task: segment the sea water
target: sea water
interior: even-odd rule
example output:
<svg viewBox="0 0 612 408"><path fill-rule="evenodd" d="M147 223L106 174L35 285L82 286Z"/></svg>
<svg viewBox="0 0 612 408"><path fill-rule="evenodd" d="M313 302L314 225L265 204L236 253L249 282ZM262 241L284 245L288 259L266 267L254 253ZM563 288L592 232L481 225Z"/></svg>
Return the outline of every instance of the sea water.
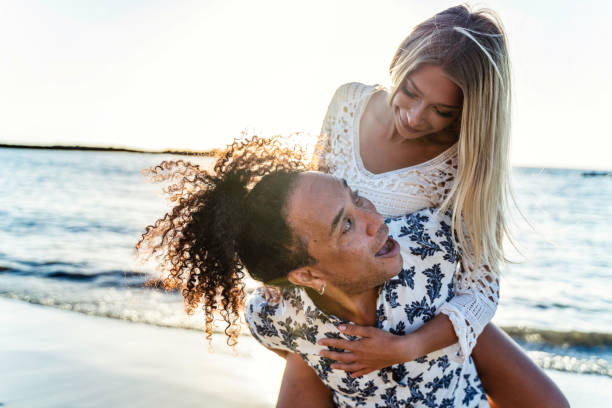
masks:
<svg viewBox="0 0 612 408"><path fill-rule="evenodd" d="M83 313L157 325L202 329L203 315L186 316L181 295L144 286L145 279L156 276L152 264L141 264L135 257L134 246L146 226L151 224L169 208L159 185L149 182L140 171L164 160L194 160L209 168L215 161L209 158L115 152L20 149L0 149L0 296ZM501 279L501 300L494 322L515 337L537 363L546 368L612 377L612 176L593 177L581 170L514 168L513 175L515 199L525 219L513 212L516 223L515 235L520 252L508 251L517 263L507 265Z"/></svg>

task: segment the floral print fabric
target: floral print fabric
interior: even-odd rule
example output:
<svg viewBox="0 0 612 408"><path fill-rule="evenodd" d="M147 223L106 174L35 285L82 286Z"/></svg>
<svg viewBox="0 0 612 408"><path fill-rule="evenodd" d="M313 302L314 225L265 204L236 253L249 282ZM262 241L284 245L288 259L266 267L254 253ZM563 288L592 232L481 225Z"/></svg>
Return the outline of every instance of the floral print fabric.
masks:
<svg viewBox="0 0 612 408"><path fill-rule="evenodd" d="M340 407L489 407L471 357L459 360L453 358L460 350L457 344L431 353L412 361L388 367L354 379L346 371L330 369L331 360L318 356L321 347L316 344L319 339L326 337L354 339L341 333L336 327L344 321L317 308L303 288L283 290L281 301L276 304L268 303L260 292L256 291L248 301L246 317L253 336L266 347L297 353L315 370L321 379L332 391L335 404ZM377 303L377 327L395 334L402 335L412 332L439 313L439 308L454 297L453 279L460 255L452 245L449 214L441 214L431 208L410 215L387 219L390 235L400 243L403 260L403 269L399 274L382 285Z"/></svg>

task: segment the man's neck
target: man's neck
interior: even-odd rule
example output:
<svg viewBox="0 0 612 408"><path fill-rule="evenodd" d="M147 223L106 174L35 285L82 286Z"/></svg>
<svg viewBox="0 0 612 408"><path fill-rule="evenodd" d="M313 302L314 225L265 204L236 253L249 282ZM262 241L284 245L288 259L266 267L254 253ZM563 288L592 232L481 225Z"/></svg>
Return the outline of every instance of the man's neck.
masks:
<svg viewBox="0 0 612 408"><path fill-rule="evenodd" d="M307 292L310 297L318 308L328 314L334 315L344 320L367 326L374 326L376 322L377 301L380 290L376 287L360 293L352 294L348 294L340 290L330 288L325 294L325 296L321 296L315 291L307 288Z"/></svg>

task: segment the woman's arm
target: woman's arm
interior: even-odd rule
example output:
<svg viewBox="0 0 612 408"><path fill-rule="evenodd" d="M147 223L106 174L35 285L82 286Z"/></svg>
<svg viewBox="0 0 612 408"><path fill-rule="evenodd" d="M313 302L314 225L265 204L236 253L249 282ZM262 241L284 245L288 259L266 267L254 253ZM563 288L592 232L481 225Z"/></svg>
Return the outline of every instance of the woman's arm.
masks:
<svg viewBox="0 0 612 408"><path fill-rule="evenodd" d="M331 365L331 368L344 370L350 372L352 377L357 377L382 368L408 361L412 361L421 356L451 345L457 342L457 338L453 329L451 322L446 315L439 314L435 317L413 332L405 335L395 335L386 331L373 327L354 325L342 325L337 328L345 334L360 337L360 339L351 341L342 339L328 338L319 340L318 344L345 350L345 352L336 352L328 350L321 350L320 355L339 362Z"/></svg>
<svg viewBox="0 0 612 408"><path fill-rule="evenodd" d="M287 353L286 359L287 361L286 366L282 380L277 403L277 408L306 408L311 407L334 408L331 391L326 387L312 368L306 364L300 356L293 353Z"/></svg>
<svg viewBox="0 0 612 408"><path fill-rule="evenodd" d="M480 336L472 354L479 376L489 399L492 408L521 407L564 408L569 407L569 403L556 385L523 351L507 334L492 324L488 324Z"/></svg>
<svg viewBox="0 0 612 408"><path fill-rule="evenodd" d="M480 378L489 399L492 408L521 407L565 408L570 406L563 394L550 378L538 367L531 360L509 336L492 324L488 324L480 336L472 355ZM404 347L411 347L407 339L414 335L432 336L433 340L438 335L453 331L449 321L442 315L438 315L415 332L404 336L397 336L382 330L372 327L348 325L345 333L363 337L359 340L351 341L335 339L321 339L320 344L341 348L348 352L321 351L321 355L339 361L331 367L350 371L352 377L357 377L377 369L405 361L413 360ZM427 348L443 348L445 341L439 339ZM413 355L428 350L426 348L419 351L413 351Z"/></svg>
<svg viewBox="0 0 612 408"><path fill-rule="evenodd" d="M482 332L484 328L491 320L496 312L499 296L499 279L487 265L474 266L467 257L461 257L460 262L460 268L455 274L453 285L455 296L447 302L441 305L438 312L447 315L451 322L458 340L460 354L451 356L455 360L460 362L470 355L478 337Z"/></svg>

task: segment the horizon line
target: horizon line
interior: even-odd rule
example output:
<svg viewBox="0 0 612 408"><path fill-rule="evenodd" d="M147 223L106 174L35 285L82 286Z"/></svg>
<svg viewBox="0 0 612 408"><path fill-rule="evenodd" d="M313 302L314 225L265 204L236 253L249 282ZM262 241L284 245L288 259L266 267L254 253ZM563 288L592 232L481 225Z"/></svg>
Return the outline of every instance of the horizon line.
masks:
<svg viewBox="0 0 612 408"><path fill-rule="evenodd" d="M160 150L147 150L134 148L124 147L97 146L77 145L40 145L18 144L14 144L0 143L0 148L15 148L28 149L51 150L72 150L83 151L122 152L148 154L168 154L191 155L216 156L221 150L216 148L201 151L195 150L176 150L172 149Z"/></svg>
<svg viewBox="0 0 612 408"><path fill-rule="evenodd" d="M7 148L41 150L63 150L111 152L121 152L145 154L174 154L178 155L214 157L218 156L223 150L219 148L214 148L207 150L176 150L172 149L158 150L147 150L129 147L92 146L82 145L38 145L20 144L0 143L0 148ZM579 170L584 171L598 175L612 176L612 168L604 168L568 167L556 166L544 166L532 164L511 165L516 168L533 169L548 169L571 170Z"/></svg>

